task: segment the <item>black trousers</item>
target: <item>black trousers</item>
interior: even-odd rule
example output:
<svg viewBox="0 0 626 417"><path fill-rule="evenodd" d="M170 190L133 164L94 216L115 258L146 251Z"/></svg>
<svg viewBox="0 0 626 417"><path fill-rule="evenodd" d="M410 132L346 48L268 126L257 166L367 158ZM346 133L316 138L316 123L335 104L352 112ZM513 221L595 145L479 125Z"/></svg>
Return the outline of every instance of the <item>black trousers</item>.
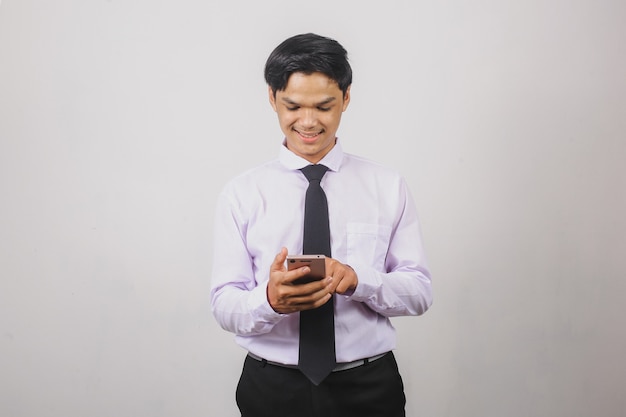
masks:
<svg viewBox="0 0 626 417"><path fill-rule="evenodd" d="M331 373L318 387L311 383L299 370L267 364L247 356L236 392L237 404L243 417L405 417L405 397L403 384L394 355L390 352L382 358L352 369Z"/></svg>

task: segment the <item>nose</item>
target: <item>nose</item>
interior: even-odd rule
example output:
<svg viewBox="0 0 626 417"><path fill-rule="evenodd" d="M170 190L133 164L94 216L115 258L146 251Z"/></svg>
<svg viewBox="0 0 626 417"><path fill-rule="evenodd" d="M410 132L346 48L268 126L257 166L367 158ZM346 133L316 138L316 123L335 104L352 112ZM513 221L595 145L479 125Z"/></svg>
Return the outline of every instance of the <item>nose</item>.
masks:
<svg viewBox="0 0 626 417"><path fill-rule="evenodd" d="M315 127L317 123L317 119L315 110L311 109L302 109L302 112L300 118L300 123L303 128L313 128Z"/></svg>

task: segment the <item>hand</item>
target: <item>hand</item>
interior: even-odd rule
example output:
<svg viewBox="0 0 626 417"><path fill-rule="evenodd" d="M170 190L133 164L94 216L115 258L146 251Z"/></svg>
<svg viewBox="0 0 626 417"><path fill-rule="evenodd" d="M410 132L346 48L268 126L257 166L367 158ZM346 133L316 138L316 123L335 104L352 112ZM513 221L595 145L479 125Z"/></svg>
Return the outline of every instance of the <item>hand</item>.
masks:
<svg viewBox="0 0 626 417"><path fill-rule="evenodd" d="M347 295L353 293L358 284L358 278L355 271L348 265L342 263L332 258L327 257L325 264L326 272L327 276L332 277L331 288L334 293Z"/></svg>
<svg viewBox="0 0 626 417"><path fill-rule="evenodd" d="M335 289L332 285L334 281L328 273L325 279L305 284L293 284L294 281L304 276L310 272L310 268L304 267L291 271L286 271L285 262L287 255L287 248L282 248L281 252L277 254L270 268L270 274L267 289L267 298L270 305L275 311L282 314L286 314L311 309L317 308L329 301ZM328 268L328 261L326 261L326 268Z"/></svg>

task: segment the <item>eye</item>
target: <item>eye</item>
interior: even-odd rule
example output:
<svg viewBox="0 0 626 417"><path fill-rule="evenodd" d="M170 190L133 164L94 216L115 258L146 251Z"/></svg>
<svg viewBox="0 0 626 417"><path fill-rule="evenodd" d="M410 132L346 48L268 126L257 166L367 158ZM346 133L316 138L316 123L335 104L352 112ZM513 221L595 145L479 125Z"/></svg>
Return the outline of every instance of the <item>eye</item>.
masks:
<svg viewBox="0 0 626 417"><path fill-rule="evenodd" d="M330 111L332 109L329 107L318 107L318 110L324 112Z"/></svg>
<svg viewBox="0 0 626 417"><path fill-rule="evenodd" d="M297 106L288 106L286 107L288 111L295 111L299 109L301 107Z"/></svg>

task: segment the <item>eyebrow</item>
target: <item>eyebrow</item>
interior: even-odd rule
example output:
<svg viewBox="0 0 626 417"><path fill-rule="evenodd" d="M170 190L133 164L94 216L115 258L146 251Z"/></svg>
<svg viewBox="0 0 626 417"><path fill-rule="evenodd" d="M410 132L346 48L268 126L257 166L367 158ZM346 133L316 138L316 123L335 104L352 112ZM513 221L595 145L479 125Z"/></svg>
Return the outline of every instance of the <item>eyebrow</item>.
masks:
<svg viewBox="0 0 626 417"><path fill-rule="evenodd" d="M334 97L329 97L324 100L320 102L315 104L315 106L321 106L326 105L336 100L336 98ZM281 100L287 104L300 106L300 104L294 101L287 97L283 97Z"/></svg>

